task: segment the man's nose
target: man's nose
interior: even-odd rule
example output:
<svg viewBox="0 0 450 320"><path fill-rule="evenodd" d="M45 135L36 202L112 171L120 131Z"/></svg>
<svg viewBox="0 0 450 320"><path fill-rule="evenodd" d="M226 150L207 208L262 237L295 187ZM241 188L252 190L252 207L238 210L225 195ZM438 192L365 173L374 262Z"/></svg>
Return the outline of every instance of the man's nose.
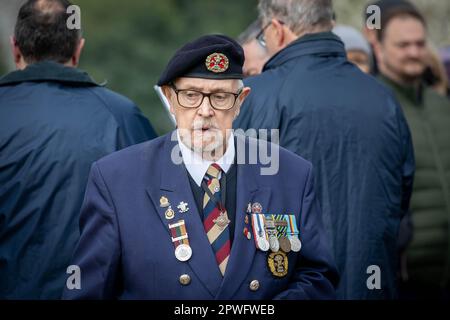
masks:
<svg viewBox="0 0 450 320"><path fill-rule="evenodd" d="M420 57L421 56L421 52L422 48L418 45L410 45L408 48L408 49L407 53L410 58L416 58L416 59Z"/></svg>
<svg viewBox="0 0 450 320"><path fill-rule="evenodd" d="M206 96L205 96L200 106L199 107L198 114L204 117L209 117L214 115L214 110L211 105L210 98Z"/></svg>

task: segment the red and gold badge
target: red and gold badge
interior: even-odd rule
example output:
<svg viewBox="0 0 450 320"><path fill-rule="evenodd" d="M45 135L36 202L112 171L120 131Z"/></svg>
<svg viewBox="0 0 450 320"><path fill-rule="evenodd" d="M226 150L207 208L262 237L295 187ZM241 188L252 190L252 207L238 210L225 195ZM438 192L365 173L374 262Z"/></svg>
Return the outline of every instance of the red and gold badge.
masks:
<svg viewBox="0 0 450 320"><path fill-rule="evenodd" d="M212 72L216 73L220 73L224 72L228 69L229 65L229 61L227 57L224 54L220 53L213 53L207 57L205 63L207 69Z"/></svg>

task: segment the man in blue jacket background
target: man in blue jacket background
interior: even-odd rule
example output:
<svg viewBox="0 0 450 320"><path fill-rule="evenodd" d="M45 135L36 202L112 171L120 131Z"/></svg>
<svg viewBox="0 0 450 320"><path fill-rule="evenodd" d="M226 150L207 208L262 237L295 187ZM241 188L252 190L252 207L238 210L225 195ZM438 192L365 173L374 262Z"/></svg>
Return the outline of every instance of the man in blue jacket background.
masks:
<svg viewBox="0 0 450 320"><path fill-rule="evenodd" d="M97 84L85 73L76 69L84 43L80 30L68 30L66 23L68 16L66 10L70 3L64 0L30 0L21 7L18 17L12 42L14 58L18 70L0 78L0 299L59 299L67 277L66 271L76 243L79 237L78 218L90 166L95 160L118 149L157 137L151 125L132 101Z"/></svg>
<svg viewBox="0 0 450 320"><path fill-rule="evenodd" d="M322 208L325 227L331 233L334 254L341 278L337 293L340 299L368 299L391 298L396 297L396 246L400 220L408 208L414 171L413 150L409 130L399 105L388 90L347 61L344 45L338 37L331 32L333 25L332 0L260 0L259 5L260 17L263 21L261 32L257 37L262 45L266 46L272 57L266 64L262 74L244 81L252 90L242 107L242 111L234 123L234 128L251 129L279 129L280 145L300 155L313 163L316 173L317 194Z"/></svg>

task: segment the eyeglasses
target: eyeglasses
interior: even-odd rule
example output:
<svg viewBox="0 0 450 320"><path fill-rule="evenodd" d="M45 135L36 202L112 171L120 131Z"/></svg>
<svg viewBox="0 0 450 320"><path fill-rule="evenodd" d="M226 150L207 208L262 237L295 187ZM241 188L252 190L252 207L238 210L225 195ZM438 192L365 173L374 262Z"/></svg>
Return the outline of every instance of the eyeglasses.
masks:
<svg viewBox="0 0 450 320"><path fill-rule="evenodd" d="M213 109L220 110L228 110L232 108L235 104L237 98L242 92L243 88L239 89L238 93L222 92L205 93L200 91L187 89L177 89L172 83L171 87L177 95L177 100L180 106L191 109L198 108L202 104L205 97L209 97L209 102Z"/></svg>
<svg viewBox="0 0 450 320"><path fill-rule="evenodd" d="M257 34L256 39L261 46L265 48L266 48L266 43L264 35L265 28L266 29L271 25L272 21L270 21L260 30L261 31ZM279 20L276 20L282 25L284 25L284 22Z"/></svg>

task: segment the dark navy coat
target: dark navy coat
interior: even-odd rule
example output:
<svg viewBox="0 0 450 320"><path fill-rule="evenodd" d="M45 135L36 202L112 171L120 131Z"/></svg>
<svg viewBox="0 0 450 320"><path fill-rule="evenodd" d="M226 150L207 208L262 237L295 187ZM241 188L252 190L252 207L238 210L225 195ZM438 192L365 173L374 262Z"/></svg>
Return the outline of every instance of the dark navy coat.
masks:
<svg viewBox="0 0 450 320"><path fill-rule="evenodd" d="M169 135L119 151L96 162L92 167L80 219L81 237L72 263L79 266L81 271L81 289L66 290L63 297L67 299L105 299L110 298L135 299L334 299L337 276L327 238L322 229L320 211L315 197L311 164L293 153L280 149L279 157L280 169L276 175L261 175L261 164L237 164L237 191L234 238L226 271L222 277L206 234L190 186L188 173L183 163L175 164L170 156L179 152L178 142ZM256 249L253 237L249 240L244 234L246 210L249 202L259 202L264 213L295 214L303 247L299 253L289 252L288 257L288 274L280 278L273 276L267 265L267 253ZM186 263L176 259L168 225L184 218L189 241L193 254ZM175 211L175 218L170 221L165 218L165 208L159 205L162 195L167 198ZM188 204L190 211L180 214L175 206L182 201ZM179 276L188 274L192 280L188 286L180 285ZM259 280L259 289L253 292L248 285L254 280ZM246 139L240 136L237 145Z"/></svg>
<svg viewBox="0 0 450 320"><path fill-rule="evenodd" d="M151 126L134 104L128 99L94 83L88 75L74 68L70 68L53 62L42 62L28 66L25 70L13 72L0 79L0 299L60 299L67 278L66 270L79 236L78 218L90 167L94 161L118 149L156 137Z"/></svg>
<svg viewBox="0 0 450 320"><path fill-rule="evenodd" d="M413 150L409 130L400 108L390 92L373 78L364 74L354 65L347 61L344 46L338 37L331 33L320 33L305 36L295 41L272 57L267 63L262 74L247 80L245 84L253 90L242 106L240 115L234 124L234 128L279 129L280 145L311 161L316 171L316 188L322 209L326 230L331 234L333 249L341 279L338 289L338 298L364 299L393 298L396 294L396 244L400 219L408 208L414 170ZM366 282L370 275L366 270L373 264L381 269L381 289L369 290Z"/></svg>

